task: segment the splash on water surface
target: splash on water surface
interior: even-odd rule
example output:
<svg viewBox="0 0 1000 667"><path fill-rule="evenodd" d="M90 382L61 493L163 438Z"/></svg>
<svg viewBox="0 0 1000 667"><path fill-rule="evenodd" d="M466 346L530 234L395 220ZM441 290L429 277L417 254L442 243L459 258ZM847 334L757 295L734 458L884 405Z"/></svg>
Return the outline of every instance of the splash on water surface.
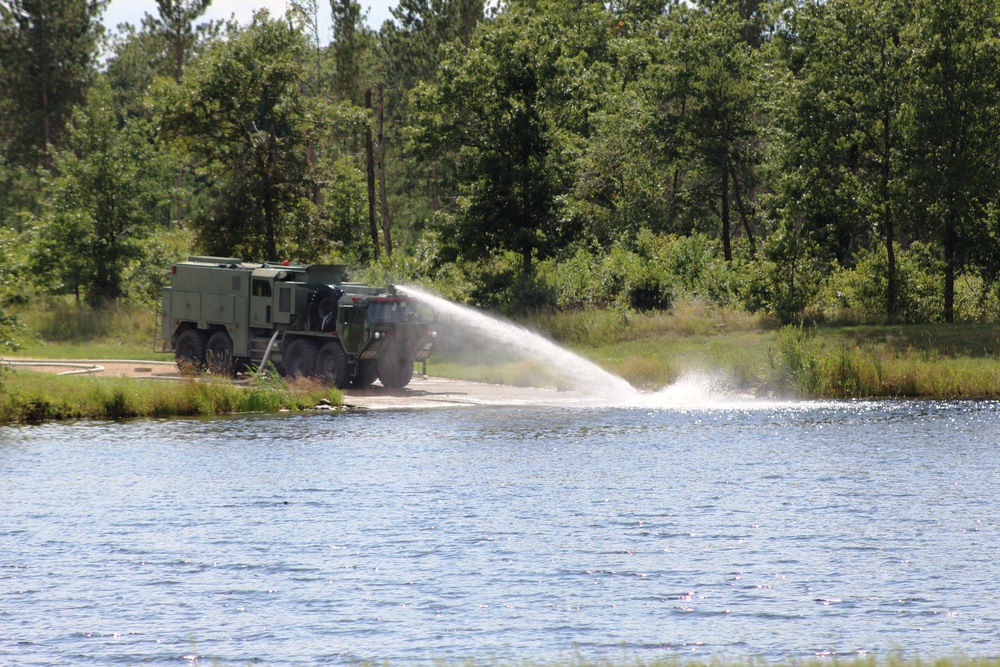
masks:
<svg viewBox="0 0 1000 667"><path fill-rule="evenodd" d="M511 351L533 359L575 383L574 389L579 393L593 398L593 406L611 406L656 409L799 409L805 407L815 408L821 405L815 402L769 400L738 392L721 375L708 373L689 373L667 386L652 392L639 391L622 378L611 373L540 335L500 317L487 314L434 295L420 288L409 286L397 286L402 291L418 298L436 311L482 337L484 346L487 340L498 344Z"/></svg>

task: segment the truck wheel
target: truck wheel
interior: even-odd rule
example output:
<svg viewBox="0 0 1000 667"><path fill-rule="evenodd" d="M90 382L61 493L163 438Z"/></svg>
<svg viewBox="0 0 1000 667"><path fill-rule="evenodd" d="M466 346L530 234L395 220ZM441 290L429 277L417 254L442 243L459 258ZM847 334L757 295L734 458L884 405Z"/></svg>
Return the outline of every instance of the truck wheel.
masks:
<svg viewBox="0 0 1000 667"><path fill-rule="evenodd" d="M286 375L291 378L310 377L316 375L316 367L317 351L315 346L308 340L300 338L291 342L283 353L283 363Z"/></svg>
<svg viewBox="0 0 1000 667"><path fill-rule="evenodd" d="M379 378L385 387L393 389L399 389L407 386L412 378L413 372L413 364L412 360L389 357L380 364Z"/></svg>
<svg viewBox="0 0 1000 667"><path fill-rule="evenodd" d="M228 332L219 330L211 334L206 345L206 361L209 372L220 376L233 377L235 369L233 355L233 344Z"/></svg>
<svg viewBox="0 0 1000 667"><path fill-rule="evenodd" d="M350 383L349 364L347 355L339 341L334 340L328 342L320 348L317 363L317 374L323 382L341 389L347 388Z"/></svg>
<svg viewBox="0 0 1000 667"><path fill-rule="evenodd" d="M372 361L359 361L356 375L350 380L353 386L360 389L367 389L378 377L378 364Z"/></svg>
<svg viewBox="0 0 1000 667"><path fill-rule="evenodd" d="M183 371L197 370L204 366L206 358L206 333L194 328L187 328L179 335L175 348L175 358L179 369Z"/></svg>

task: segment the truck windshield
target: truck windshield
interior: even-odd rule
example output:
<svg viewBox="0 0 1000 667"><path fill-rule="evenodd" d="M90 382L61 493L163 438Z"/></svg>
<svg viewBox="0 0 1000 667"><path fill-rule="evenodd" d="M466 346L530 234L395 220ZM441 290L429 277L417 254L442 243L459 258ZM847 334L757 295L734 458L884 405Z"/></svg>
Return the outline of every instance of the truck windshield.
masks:
<svg viewBox="0 0 1000 667"><path fill-rule="evenodd" d="M368 311L369 319L372 323L385 322L398 322L419 321L420 317L416 311L413 304L406 300L399 299L375 300L368 303Z"/></svg>

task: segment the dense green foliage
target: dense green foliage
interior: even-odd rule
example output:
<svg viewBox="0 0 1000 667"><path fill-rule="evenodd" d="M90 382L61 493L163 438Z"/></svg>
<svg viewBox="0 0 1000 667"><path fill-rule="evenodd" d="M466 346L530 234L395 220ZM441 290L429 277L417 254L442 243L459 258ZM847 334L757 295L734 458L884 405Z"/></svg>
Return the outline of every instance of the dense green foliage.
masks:
<svg viewBox="0 0 1000 667"><path fill-rule="evenodd" d="M17 0L0 10L0 218L4 251L17 255L2 273L1 305L61 293L96 305L119 301L152 302L171 258L189 252L348 263L374 279L421 281L454 298L516 313L607 307L617 312L662 310L686 300L771 314L782 320L927 321L994 320L1000 312L1000 69L1000 0L671 0L603 3L590 0L403 0L383 26L369 27L354 0L298 0L285 18L258 13L248 25L198 23L209 0L161 0L140 26L120 26L101 55L103 2ZM326 11L334 20L333 42L321 43L318 17Z"/></svg>

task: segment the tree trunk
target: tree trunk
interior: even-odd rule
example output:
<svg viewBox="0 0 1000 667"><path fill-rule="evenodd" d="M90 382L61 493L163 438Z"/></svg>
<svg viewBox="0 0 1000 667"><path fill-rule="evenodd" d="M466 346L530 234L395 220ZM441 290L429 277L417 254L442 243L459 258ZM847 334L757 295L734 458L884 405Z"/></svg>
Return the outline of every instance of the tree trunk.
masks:
<svg viewBox="0 0 1000 667"><path fill-rule="evenodd" d="M730 165L730 171L733 182L735 200L739 211L744 229L747 235L751 256L755 257L757 252L755 239L752 228L750 218L746 209L739 180L735 169L735 165Z"/></svg>
<svg viewBox="0 0 1000 667"><path fill-rule="evenodd" d="M945 321L950 324L954 323L954 308L956 261L956 228L953 211L949 211L947 215L944 243L945 265L944 308Z"/></svg>
<svg viewBox="0 0 1000 667"><path fill-rule="evenodd" d="M722 200L721 204L722 212L722 238L723 242L724 258L727 263L732 261L731 228L729 193L729 172L728 155L724 161L722 172Z"/></svg>
<svg viewBox="0 0 1000 667"><path fill-rule="evenodd" d="M274 261L278 260L276 246L276 241L273 202L271 195L271 186L269 179L265 184L266 189L264 198L265 236L266 252L267 254L266 261Z"/></svg>
<svg viewBox="0 0 1000 667"><path fill-rule="evenodd" d="M316 152L313 144L309 143L306 148L307 161L311 171L315 174L317 163ZM322 209L323 203L323 194L319 182L314 180L313 189L313 203L320 209ZM303 98L307 97L308 93L305 80L299 80L299 93ZM317 56L317 89L318 91L319 71L319 61ZM300 63L301 59L296 55L296 62Z"/></svg>
<svg viewBox="0 0 1000 667"><path fill-rule="evenodd" d="M383 232L387 257L391 258L393 249L391 235L391 229L388 206L385 165L384 120L383 83L377 83L377 128L379 197Z"/></svg>
<svg viewBox="0 0 1000 667"><path fill-rule="evenodd" d="M177 189L176 202L176 222L179 223L183 219L184 205L182 191L184 182L185 169L183 165L178 167L176 185Z"/></svg>
<svg viewBox="0 0 1000 667"><path fill-rule="evenodd" d="M671 181L670 196L667 213L668 221L672 226L677 216L677 192L679 188L680 178L680 166L675 166ZM679 122L683 124L686 118L686 96L681 100L681 108Z"/></svg>
<svg viewBox="0 0 1000 667"><path fill-rule="evenodd" d="M887 316L890 321L895 320L897 313L897 289L896 260L894 250L894 223L889 195L889 185L891 177L891 137L890 128L891 118L890 111L887 107L884 112L882 122L882 161L880 194L882 199L883 211L883 225L887 255L887 277L886 308Z"/></svg>
<svg viewBox="0 0 1000 667"><path fill-rule="evenodd" d="M51 172L53 167L50 147L51 141L51 131L47 81L42 78L40 91L42 111L44 153L44 167L46 171Z"/></svg>
<svg viewBox="0 0 1000 667"><path fill-rule="evenodd" d="M367 177L370 231L372 237L375 262L380 259L380 240L376 214L375 175L375 170L372 131L369 125L366 129L366 145ZM364 95L366 108L371 110L371 89L367 88Z"/></svg>

